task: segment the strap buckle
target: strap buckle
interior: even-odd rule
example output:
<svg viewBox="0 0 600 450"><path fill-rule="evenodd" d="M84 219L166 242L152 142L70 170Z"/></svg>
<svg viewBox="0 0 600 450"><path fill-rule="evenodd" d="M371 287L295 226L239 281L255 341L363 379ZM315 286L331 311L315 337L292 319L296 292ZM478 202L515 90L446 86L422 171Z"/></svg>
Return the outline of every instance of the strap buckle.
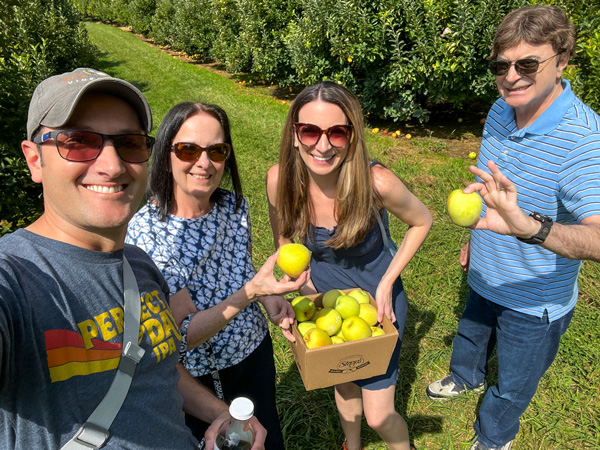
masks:
<svg viewBox="0 0 600 450"><path fill-rule="evenodd" d="M79 429L71 440L85 447L92 449L97 449L102 447L108 439L110 435L109 431L91 422L85 422Z"/></svg>
<svg viewBox="0 0 600 450"><path fill-rule="evenodd" d="M145 353L145 350L137 345L130 341L126 343L121 359L119 363L118 369L131 377L133 377L136 365L137 365Z"/></svg>

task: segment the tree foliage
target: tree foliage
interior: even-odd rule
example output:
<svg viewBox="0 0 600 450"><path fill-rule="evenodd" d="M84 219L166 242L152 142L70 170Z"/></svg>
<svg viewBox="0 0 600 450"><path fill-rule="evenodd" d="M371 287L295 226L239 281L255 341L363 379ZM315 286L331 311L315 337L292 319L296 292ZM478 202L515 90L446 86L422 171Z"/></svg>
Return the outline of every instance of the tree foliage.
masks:
<svg viewBox="0 0 600 450"><path fill-rule="evenodd" d="M349 87L360 97L365 112L374 116L398 121L415 120L423 122L428 120L432 107L442 103L454 108L490 102L498 96L494 79L488 72L486 60L496 27L510 10L530 4L553 3L564 8L571 15L579 33L577 56L567 74L573 83L574 89L590 106L598 108L600 95L597 88L600 75L600 16L598 0L583 2L579 0L508 0L501 2L490 0L391 0L376 2L365 0L74 0L89 17L105 20L115 19L104 13L107 9L128 11L117 19L161 44L197 57L201 61L219 60L231 73L246 72L283 87L308 85L324 79L335 80Z"/></svg>
<svg viewBox="0 0 600 450"><path fill-rule="evenodd" d="M96 60L96 52L89 42L78 12L69 0L24 0L17 2L0 0L0 7L3 13L0 17L0 118L0 184L3 188L0 204L0 234L30 221L41 212L41 187L32 183L20 149L20 143L26 136L25 128L29 101L36 85L46 77L82 66L92 66Z"/></svg>

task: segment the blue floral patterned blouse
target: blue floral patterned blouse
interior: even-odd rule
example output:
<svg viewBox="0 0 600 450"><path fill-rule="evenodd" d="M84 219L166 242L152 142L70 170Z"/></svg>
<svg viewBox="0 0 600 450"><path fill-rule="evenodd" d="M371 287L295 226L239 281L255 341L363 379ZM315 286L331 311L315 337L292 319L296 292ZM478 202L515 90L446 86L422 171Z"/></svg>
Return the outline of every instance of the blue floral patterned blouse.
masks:
<svg viewBox="0 0 600 450"><path fill-rule="evenodd" d="M244 286L256 274L251 259L250 248L252 239L251 235L248 202L244 199L240 208L235 210L235 194L225 190L224 195L207 215L194 219L184 219L169 214L164 222L159 220L158 208L150 201L130 220L126 242L136 245L146 251L162 272L173 294L187 286L193 300L200 311L214 306ZM200 346L187 352L186 365L191 375L197 377L238 364L258 347L268 330L268 324L258 304L253 302L238 314L218 333Z"/></svg>

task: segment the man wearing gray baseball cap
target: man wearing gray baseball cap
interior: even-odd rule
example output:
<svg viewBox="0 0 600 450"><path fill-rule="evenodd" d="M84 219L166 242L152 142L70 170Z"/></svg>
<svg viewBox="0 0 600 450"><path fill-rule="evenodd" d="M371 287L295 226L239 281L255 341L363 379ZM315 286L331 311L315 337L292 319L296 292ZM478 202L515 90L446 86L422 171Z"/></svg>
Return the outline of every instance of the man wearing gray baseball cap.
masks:
<svg viewBox="0 0 600 450"><path fill-rule="evenodd" d="M147 181L148 164L154 139L148 135L152 128L152 114L145 96L132 84L92 69L82 68L41 81L32 96L27 123L27 138L21 145L33 180L43 186L44 212L34 223L0 239L0 443L0 447L15 449L139 449L156 448L175 449L196 448L198 443L184 423L183 410L213 424L207 433L206 449L212 449L212 441L220 424L229 417L227 406L194 380L177 362L181 336L168 307L169 288L159 271L145 252L124 242L127 225L141 201ZM263 449L265 431L255 419L256 440L252 450Z"/></svg>

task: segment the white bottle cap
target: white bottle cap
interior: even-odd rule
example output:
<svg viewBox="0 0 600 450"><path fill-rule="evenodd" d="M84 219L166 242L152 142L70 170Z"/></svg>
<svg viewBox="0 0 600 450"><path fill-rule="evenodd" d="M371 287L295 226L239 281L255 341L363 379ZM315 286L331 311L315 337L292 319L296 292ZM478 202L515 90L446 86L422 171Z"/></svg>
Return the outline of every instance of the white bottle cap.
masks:
<svg viewBox="0 0 600 450"><path fill-rule="evenodd" d="M243 397L239 397L233 400L229 408L229 412L232 417L237 420L243 421L248 420L253 416L254 410L254 406L251 400L247 398Z"/></svg>

